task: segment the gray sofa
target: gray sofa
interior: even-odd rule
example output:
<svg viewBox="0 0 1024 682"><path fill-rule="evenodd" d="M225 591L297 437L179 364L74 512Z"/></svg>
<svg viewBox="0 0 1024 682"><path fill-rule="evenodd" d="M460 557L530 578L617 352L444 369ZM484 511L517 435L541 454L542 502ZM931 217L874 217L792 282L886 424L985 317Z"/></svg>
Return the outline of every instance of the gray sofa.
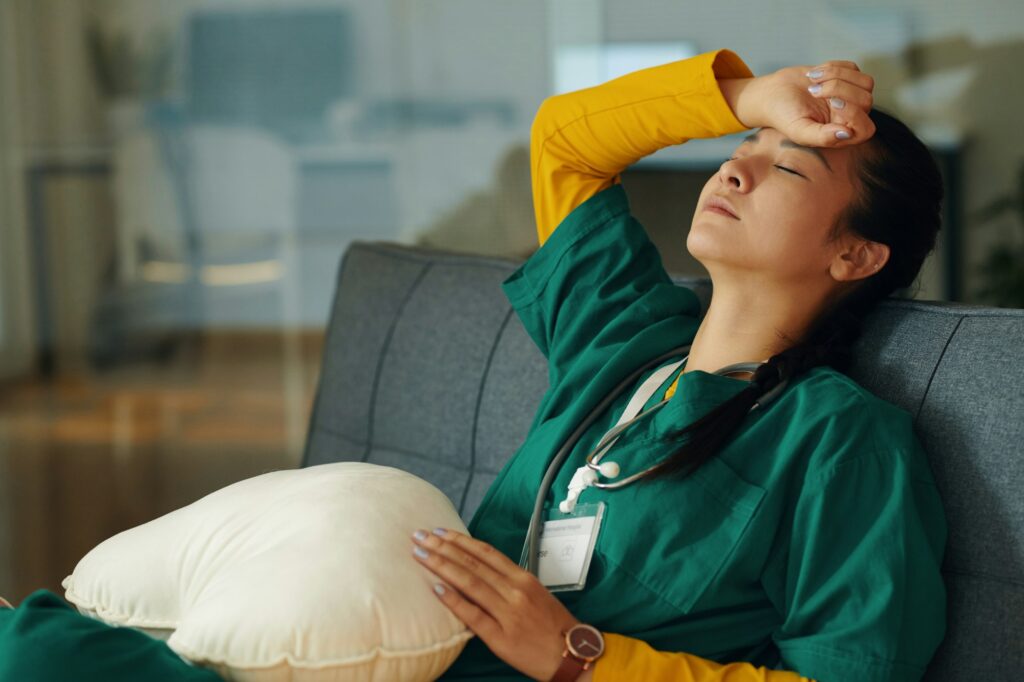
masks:
<svg viewBox="0 0 1024 682"><path fill-rule="evenodd" d="M342 257L303 466L350 459L398 467L430 480L450 497L467 523L502 465L524 439L548 382L546 361L526 333L499 286L520 264L509 260L450 253L383 242L354 242ZM947 635L924 679L931 681L1017 680L1024 676L1024 376L1024 311L941 303L890 300L872 315L856 350L852 377L871 391L911 412L945 502L950 535L943 567L950 599ZM675 279L677 284L694 288L706 308L710 293L709 280Z"/></svg>

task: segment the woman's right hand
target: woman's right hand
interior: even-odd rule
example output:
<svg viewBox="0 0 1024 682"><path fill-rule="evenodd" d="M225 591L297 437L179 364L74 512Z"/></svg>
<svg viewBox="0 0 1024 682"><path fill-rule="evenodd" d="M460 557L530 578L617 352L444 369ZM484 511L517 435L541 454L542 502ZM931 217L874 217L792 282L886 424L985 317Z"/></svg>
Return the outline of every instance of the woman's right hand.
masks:
<svg viewBox="0 0 1024 682"><path fill-rule="evenodd" d="M875 127L868 114L873 104L874 78L860 71L855 62L831 60L819 65L786 67L760 77L745 79L724 79L719 82L723 94L740 122L748 128L769 127L776 129L792 141L808 146L825 147L841 147L864 142L874 134ZM807 89L816 84L821 84L820 92L812 93ZM839 130L851 136L845 140L836 136ZM807 76L808 72L818 71L821 75Z"/></svg>

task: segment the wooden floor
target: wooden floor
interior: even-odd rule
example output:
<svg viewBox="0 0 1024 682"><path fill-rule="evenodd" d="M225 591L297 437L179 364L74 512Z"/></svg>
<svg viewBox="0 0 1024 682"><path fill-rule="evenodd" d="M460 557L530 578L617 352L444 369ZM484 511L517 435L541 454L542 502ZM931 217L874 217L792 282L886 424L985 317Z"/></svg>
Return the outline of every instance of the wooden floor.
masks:
<svg viewBox="0 0 1024 682"><path fill-rule="evenodd" d="M90 375L0 386L0 477L0 524L7 518L10 528L0 536L0 558L6 558L14 574L0 588L0 593L16 603L36 589L47 588L64 595L60 583L91 548L119 531L144 523L233 482L271 470L296 467L299 463L321 358L322 332L296 334L284 341L280 334L221 334L179 343L171 357L163 361L137 362Z"/></svg>

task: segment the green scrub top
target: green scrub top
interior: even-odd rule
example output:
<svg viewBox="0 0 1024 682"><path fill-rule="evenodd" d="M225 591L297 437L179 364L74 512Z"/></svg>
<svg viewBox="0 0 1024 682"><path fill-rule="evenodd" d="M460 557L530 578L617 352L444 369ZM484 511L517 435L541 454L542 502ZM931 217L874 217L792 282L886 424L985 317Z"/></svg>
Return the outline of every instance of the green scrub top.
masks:
<svg viewBox="0 0 1024 682"><path fill-rule="evenodd" d="M768 668L791 670L823 682L919 680L945 632L946 594L940 570L947 534L942 502L908 412L877 397L832 367L817 367L796 379L774 403L749 415L733 440L688 478L638 482L617 490L586 489L578 502L606 501L607 508L584 590L555 593L576 617L603 630L642 639L658 650L686 652L723 663L745 661ZM549 384L524 442L500 471L467 528L518 562L536 495L548 463L580 422L624 377L654 357L692 341L699 326L700 304L694 292L671 282L655 246L630 212L624 188L616 183L577 206L535 253L501 284L532 340L548 360ZM659 462L676 448L658 441L665 432L687 425L749 385L747 381L700 371L684 373L670 402L624 432L605 459L620 463L624 477ZM635 390L656 368L642 374L587 430L565 462L547 499L551 507L564 498L572 474L618 419ZM521 680L526 678L492 654L476 636L441 679ZM681 368L668 377L646 406L660 402Z"/></svg>

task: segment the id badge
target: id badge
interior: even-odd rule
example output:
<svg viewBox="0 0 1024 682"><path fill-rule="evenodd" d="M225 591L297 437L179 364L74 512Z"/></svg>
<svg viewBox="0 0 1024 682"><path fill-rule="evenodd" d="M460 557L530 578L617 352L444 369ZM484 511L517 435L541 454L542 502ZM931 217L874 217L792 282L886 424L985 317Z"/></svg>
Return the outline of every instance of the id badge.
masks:
<svg viewBox="0 0 1024 682"><path fill-rule="evenodd" d="M571 514L563 514L556 506L548 511L539 539L538 579L551 592L583 590L585 584L605 507L604 500L594 503L577 505ZM527 567L528 542L522 552L520 566Z"/></svg>

